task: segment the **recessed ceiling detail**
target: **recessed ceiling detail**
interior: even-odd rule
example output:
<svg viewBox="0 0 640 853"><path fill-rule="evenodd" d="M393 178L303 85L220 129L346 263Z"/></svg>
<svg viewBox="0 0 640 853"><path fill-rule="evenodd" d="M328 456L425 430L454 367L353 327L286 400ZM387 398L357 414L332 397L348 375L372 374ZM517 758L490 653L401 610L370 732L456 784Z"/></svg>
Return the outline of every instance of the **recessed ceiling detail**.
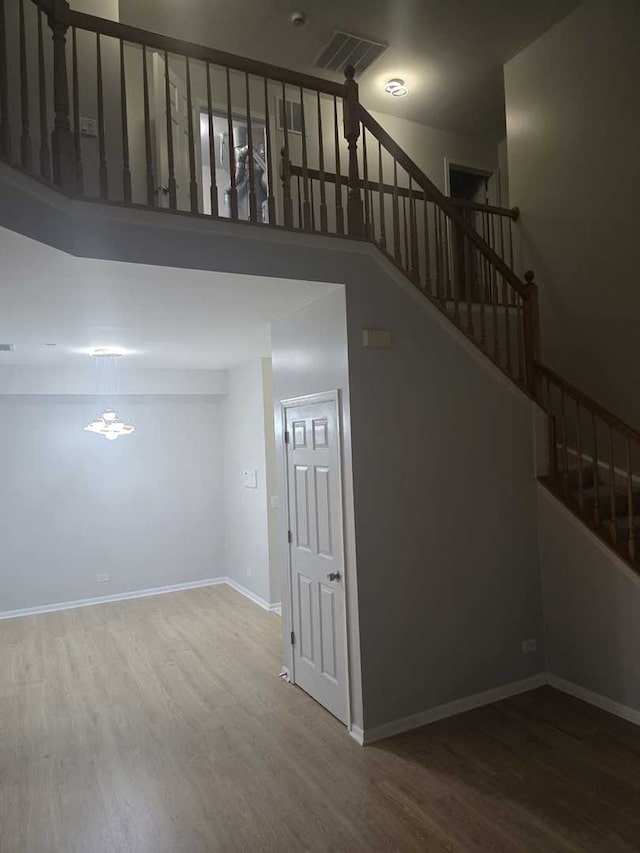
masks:
<svg viewBox="0 0 640 853"><path fill-rule="evenodd" d="M336 31L328 44L322 51L316 60L315 67L341 73L349 64L355 67L356 79L362 76L372 63L384 53L388 45L370 40L351 34L340 31Z"/></svg>

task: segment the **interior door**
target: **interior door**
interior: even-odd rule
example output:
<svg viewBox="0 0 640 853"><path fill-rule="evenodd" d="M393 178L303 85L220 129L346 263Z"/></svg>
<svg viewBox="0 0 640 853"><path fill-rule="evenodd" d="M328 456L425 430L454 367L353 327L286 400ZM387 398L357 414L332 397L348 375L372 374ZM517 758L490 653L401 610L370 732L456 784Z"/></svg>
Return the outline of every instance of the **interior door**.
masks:
<svg viewBox="0 0 640 853"><path fill-rule="evenodd" d="M339 719L347 723L347 683L344 569L340 459L340 441L337 399L328 399L318 402L310 398L309 403L296 401L295 405L285 408L286 442L293 639L293 680Z"/></svg>
<svg viewBox="0 0 640 853"><path fill-rule="evenodd" d="M176 184L177 209L190 210L189 173L188 122L190 118L186 93L186 83L169 65L169 95L173 149L173 165ZM169 158L167 138L167 120L164 58L158 53L153 54L153 72L155 111L155 139L157 178L157 190L158 206L170 207L169 188ZM199 128L194 128L194 132L199 139ZM198 146L194 145L197 154Z"/></svg>

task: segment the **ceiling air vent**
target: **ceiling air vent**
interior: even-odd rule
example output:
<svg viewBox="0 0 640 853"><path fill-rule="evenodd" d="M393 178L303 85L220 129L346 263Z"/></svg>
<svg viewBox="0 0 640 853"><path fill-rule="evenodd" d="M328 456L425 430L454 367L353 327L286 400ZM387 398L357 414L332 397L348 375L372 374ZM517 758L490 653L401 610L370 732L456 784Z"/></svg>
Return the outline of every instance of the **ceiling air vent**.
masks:
<svg viewBox="0 0 640 853"><path fill-rule="evenodd" d="M1 343L0 344L0 352L10 352L14 351L15 348L13 344Z"/></svg>
<svg viewBox="0 0 640 853"><path fill-rule="evenodd" d="M328 45L324 48L316 60L315 67L333 71L339 73L343 72L346 66L351 65L355 66L356 79L362 76L372 63L387 49L388 45L376 42L340 31L336 31Z"/></svg>

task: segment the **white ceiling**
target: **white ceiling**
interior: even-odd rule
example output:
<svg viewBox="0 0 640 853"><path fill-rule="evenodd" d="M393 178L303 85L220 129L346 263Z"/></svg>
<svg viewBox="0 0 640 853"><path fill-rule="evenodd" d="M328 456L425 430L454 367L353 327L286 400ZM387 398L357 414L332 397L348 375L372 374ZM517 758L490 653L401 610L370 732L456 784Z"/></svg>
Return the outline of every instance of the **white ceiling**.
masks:
<svg viewBox="0 0 640 853"><path fill-rule="evenodd" d="M386 112L448 130L487 136L498 140L504 136L503 64L579 4L578 0L213 0L211 0L120 0L120 18L123 22L281 66L329 77L330 73L313 70L313 62L337 28L389 44L389 49L368 71L361 82L361 99L368 109ZM382 84L393 75L403 77L411 88L408 97L395 100L382 92ZM292 12L298 10L307 14L307 25L294 29L288 21Z"/></svg>
<svg viewBox="0 0 640 853"><path fill-rule="evenodd" d="M225 369L254 358L270 355L270 322L322 297L337 285L74 258L59 251L5 229L0 229L0 343L15 343L15 352L0 352L0 366L32 365L65 366L86 364L89 359L85 349L94 346L119 346L130 352L123 361L131 368Z"/></svg>

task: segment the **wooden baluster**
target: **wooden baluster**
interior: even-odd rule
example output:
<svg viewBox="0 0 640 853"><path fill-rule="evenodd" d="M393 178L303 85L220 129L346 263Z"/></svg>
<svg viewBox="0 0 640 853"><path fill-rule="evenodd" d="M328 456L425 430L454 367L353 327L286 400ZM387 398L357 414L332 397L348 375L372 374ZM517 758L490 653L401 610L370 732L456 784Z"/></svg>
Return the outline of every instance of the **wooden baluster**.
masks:
<svg viewBox="0 0 640 853"><path fill-rule="evenodd" d="M318 132L318 149L319 161L320 183L320 205L319 209L320 217L320 229L322 233L327 233L328 229L328 221L326 195L324 155L324 146L321 103L320 93L318 90L317 95L317 110Z"/></svg>
<svg viewBox="0 0 640 853"><path fill-rule="evenodd" d="M548 427L549 467L553 483L557 486L559 481L558 454L556 426L556 420L553 411L551 396L551 387L549 378L546 376L546 400L547 398Z"/></svg>
<svg viewBox="0 0 640 853"><path fill-rule="evenodd" d="M293 202L291 192L291 176L290 165L288 121L286 107L286 99L285 84L282 82L283 128L284 145L282 151L282 162L283 166L282 171L284 204L284 223L286 228L293 228Z"/></svg>
<svg viewBox="0 0 640 853"><path fill-rule="evenodd" d="M516 324L518 359L518 382L521 387L525 387L526 354L525 333L525 301L521 296L516 294ZM535 380L536 372L535 365L531 365L529 369L533 374L530 392L534 397L537 389Z"/></svg>
<svg viewBox="0 0 640 853"><path fill-rule="evenodd" d="M503 218L501 214L498 219L499 223L499 227L500 249L500 257L505 261L505 248L504 227ZM513 269L512 265L510 269Z"/></svg>
<svg viewBox="0 0 640 853"><path fill-rule="evenodd" d="M575 400L576 431L576 456L577 468L578 490L578 504L581 512L584 512L584 499L583 490L584 486L583 479L582 437L581 428L581 411L579 401Z"/></svg>
<svg viewBox="0 0 640 853"><path fill-rule="evenodd" d="M11 141L8 94L8 73L7 38L5 8L5 0L0 0L0 156L9 161L11 157Z"/></svg>
<svg viewBox="0 0 640 853"><path fill-rule="evenodd" d="M344 136L348 144L348 153L349 173L347 215L349 235L353 237L362 237L364 233L363 203L360 195L357 150L357 143L360 133L359 101L358 86L355 80L355 68L350 65L345 68L345 90L343 101Z"/></svg>
<svg viewBox="0 0 640 853"><path fill-rule="evenodd" d="M379 205L380 231L380 246L385 253L387 251L386 228L385 202L385 198L383 174L382 142L378 141L378 163L379 179L378 183Z"/></svg>
<svg viewBox="0 0 640 853"><path fill-rule="evenodd" d="M253 145L252 119L251 114L250 87L249 75L245 71L246 108L247 112L247 143L248 153L249 201L249 220L257 223L258 219L257 203L255 181L255 169Z"/></svg>
<svg viewBox="0 0 640 853"><path fill-rule="evenodd" d="M40 143L39 156L40 174L46 180L51 180L51 172L47 108L46 87L46 75L44 57L42 14L41 8L36 8L37 20L38 60L39 94Z"/></svg>
<svg viewBox="0 0 640 853"><path fill-rule="evenodd" d="M230 199L230 213L232 219L238 220L238 199L236 181L236 171L235 152L233 132L233 121L232 104L231 87L230 70L227 66L226 71L227 118L229 159L230 187L229 195Z"/></svg>
<svg viewBox="0 0 640 853"><path fill-rule="evenodd" d="M483 265L484 257L473 247L472 252L475 260L474 267L478 272L475 278L477 287L480 310L480 333L479 342L482 349L487 350L486 323L486 311L485 290L483 272Z"/></svg>
<svg viewBox="0 0 640 853"><path fill-rule="evenodd" d="M402 217L404 237L403 244L404 242L404 262L403 266L407 273L410 273L409 237L409 233L407 217L407 199L404 194L402 197L402 211L403 215Z"/></svg>
<svg viewBox="0 0 640 853"><path fill-rule="evenodd" d="M342 187L340 155L338 125L337 108L337 100L335 96L333 97L334 117L334 135L335 157L335 191L336 213L336 229L338 234L344 234L344 212L342 204Z"/></svg>
<svg viewBox="0 0 640 853"><path fill-rule="evenodd" d="M631 447L630 441L628 438L626 443L627 489L628 521L629 528L628 533L627 550L629 558L632 562L635 562L635 539L634 516L634 502Z"/></svg>
<svg viewBox="0 0 640 853"><path fill-rule="evenodd" d="M409 212L410 244L410 268L411 276L415 284L420 286L420 276L418 250L415 199L412 188L412 179L409 175Z"/></svg>
<svg viewBox="0 0 640 853"><path fill-rule="evenodd" d="M193 125L193 111L192 90L190 66L189 56L185 56L185 60L187 103L187 129L188 149L189 171L189 185L190 209L192 213L198 213L199 209L198 200L198 188L196 170L195 143Z"/></svg>
<svg viewBox="0 0 640 853"><path fill-rule="evenodd" d="M210 166L210 185L209 189L210 199L210 211L212 216L219 216L219 211L217 177L217 170L215 152L215 144L214 129L212 97L211 74L210 64L206 62L206 81L208 124L208 146Z"/></svg>
<svg viewBox="0 0 640 853"><path fill-rule="evenodd" d="M600 528L600 483L599 466L598 443L597 427L594 413L591 416L592 423L593 439L593 465L594 487L595 502L594 503L594 524L596 528Z"/></svg>
<svg viewBox="0 0 640 853"><path fill-rule="evenodd" d="M513 241L512 228L511 218L509 218L508 221L509 245L509 265L512 270L514 269Z"/></svg>
<svg viewBox="0 0 640 853"><path fill-rule="evenodd" d="M429 207L425 193L423 191L423 220L424 242L424 256L425 278L425 291L431 296L433 292L431 266L430 230L429 223Z"/></svg>
<svg viewBox="0 0 640 853"><path fill-rule="evenodd" d="M20 65L21 123L20 150L21 154L21 166L29 172L32 168L32 151L29 124L29 101L27 55L24 12L24 0L18 0L19 16Z"/></svg>
<svg viewBox="0 0 640 853"><path fill-rule="evenodd" d="M129 154L128 121L126 83L126 75L124 49L124 45L121 38L119 42L120 52L120 72L121 94L121 119L122 141L123 171L123 195L125 203L130 203L132 198L130 165Z"/></svg>
<svg viewBox="0 0 640 853"><path fill-rule="evenodd" d="M265 152L267 175L267 208L268 222L273 225L277 224L276 220L275 199L273 191L273 169L271 149L271 133L269 103L268 80L264 77L265 122Z"/></svg>
<svg viewBox="0 0 640 853"><path fill-rule="evenodd" d="M164 50L165 80L165 107L167 146L168 178L168 184L169 206L171 210L176 210L177 206L177 188L175 176L174 151L173 138L173 127L169 70L168 53Z"/></svg>
<svg viewBox="0 0 640 853"><path fill-rule="evenodd" d="M464 257L465 283L466 291L467 311L466 332L470 337L474 337L473 306L473 276L471 250L470 244L466 236L467 235L463 235Z"/></svg>
<svg viewBox="0 0 640 853"><path fill-rule="evenodd" d="M401 263L400 223L399 208L398 182L397 169L397 162L394 157L393 166L393 172L394 180L392 200L393 205L392 209L393 217L393 228L394 250L394 255L396 262Z"/></svg>
<svg viewBox="0 0 640 853"><path fill-rule="evenodd" d="M617 545L617 518L616 495L616 485L615 458L613 436L612 428L609 424L608 429L609 457L609 489L610 511L610 533L613 543Z"/></svg>
<svg viewBox="0 0 640 853"><path fill-rule="evenodd" d="M446 298L450 302L453 298L452 273L450 251L449 221L447 215L443 213L441 219L441 230L443 246L443 272ZM459 316L458 307L457 293L454 302L454 311L453 315L455 320L457 312Z"/></svg>
<svg viewBox="0 0 640 853"><path fill-rule="evenodd" d="M297 190L298 212L298 228L303 230L304 224L304 218L302 200L302 196L300 179L300 175L296 175Z"/></svg>
<svg viewBox="0 0 640 853"><path fill-rule="evenodd" d="M363 234L367 239L371 239L373 232L371 218L371 212L369 202L369 192L368 169L366 138L366 129L363 129L362 136L363 166L364 200L364 229Z"/></svg>
<svg viewBox="0 0 640 853"><path fill-rule="evenodd" d="M303 88L301 86L299 90L301 113L301 130L302 152L303 191L304 192L303 213L303 224L304 230L311 231L311 211L309 193L308 158L306 129Z"/></svg>
<svg viewBox="0 0 640 853"><path fill-rule="evenodd" d="M147 205L153 207L156 203L156 194L154 173L153 169L152 146L150 111L150 104L148 70L146 48L143 44L142 51L143 75L143 100L144 122L145 149L146 177L146 185Z"/></svg>
<svg viewBox="0 0 640 853"><path fill-rule="evenodd" d="M434 205L434 237L435 259L436 287L436 297L443 308L445 306L444 291L442 277L441 237L441 209L436 205Z"/></svg>
<svg viewBox="0 0 640 853"><path fill-rule="evenodd" d="M79 79L76 30L74 26L72 29L72 71L73 93L73 137L75 161L75 172L76 192L81 195L84 193L84 186L81 137L80 130L79 86Z"/></svg>
<svg viewBox="0 0 640 853"><path fill-rule="evenodd" d="M96 33L97 99L98 127L99 167L99 177L100 195L102 199L108 199L108 174L106 158L105 124L104 117L104 107L103 84L101 54L101 38L100 33Z"/></svg>
<svg viewBox="0 0 640 853"><path fill-rule="evenodd" d="M311 231L315 232L316 228L315 217L315 206L314 197L313 180L310 180L310 197L311 219Z"/></svg>
<svg viewBox="0 0 640 853"><path fill-rule="evenodd" d="M77 178L73 136L71 130L69 118L69 103L66 58L66 34L69 24L69 6L66 0L53 0L53 10L47 19L52 30L53 44L53 72L54 127L52 135L52 150L53 180L64 192L73 193L77 191Z"/></svg>
<svg viewBox="0 0 640 853"><path fill-rule="evenodd" d="M536 397L537 385L536 379L537 373L535 365L540 356L540 338L539 321L538 290L534 280L534 272L530 270L525 273L526 289L523 300L523 314L521 327L523 336L522 345L527 390L532 396Z"/></svg>

